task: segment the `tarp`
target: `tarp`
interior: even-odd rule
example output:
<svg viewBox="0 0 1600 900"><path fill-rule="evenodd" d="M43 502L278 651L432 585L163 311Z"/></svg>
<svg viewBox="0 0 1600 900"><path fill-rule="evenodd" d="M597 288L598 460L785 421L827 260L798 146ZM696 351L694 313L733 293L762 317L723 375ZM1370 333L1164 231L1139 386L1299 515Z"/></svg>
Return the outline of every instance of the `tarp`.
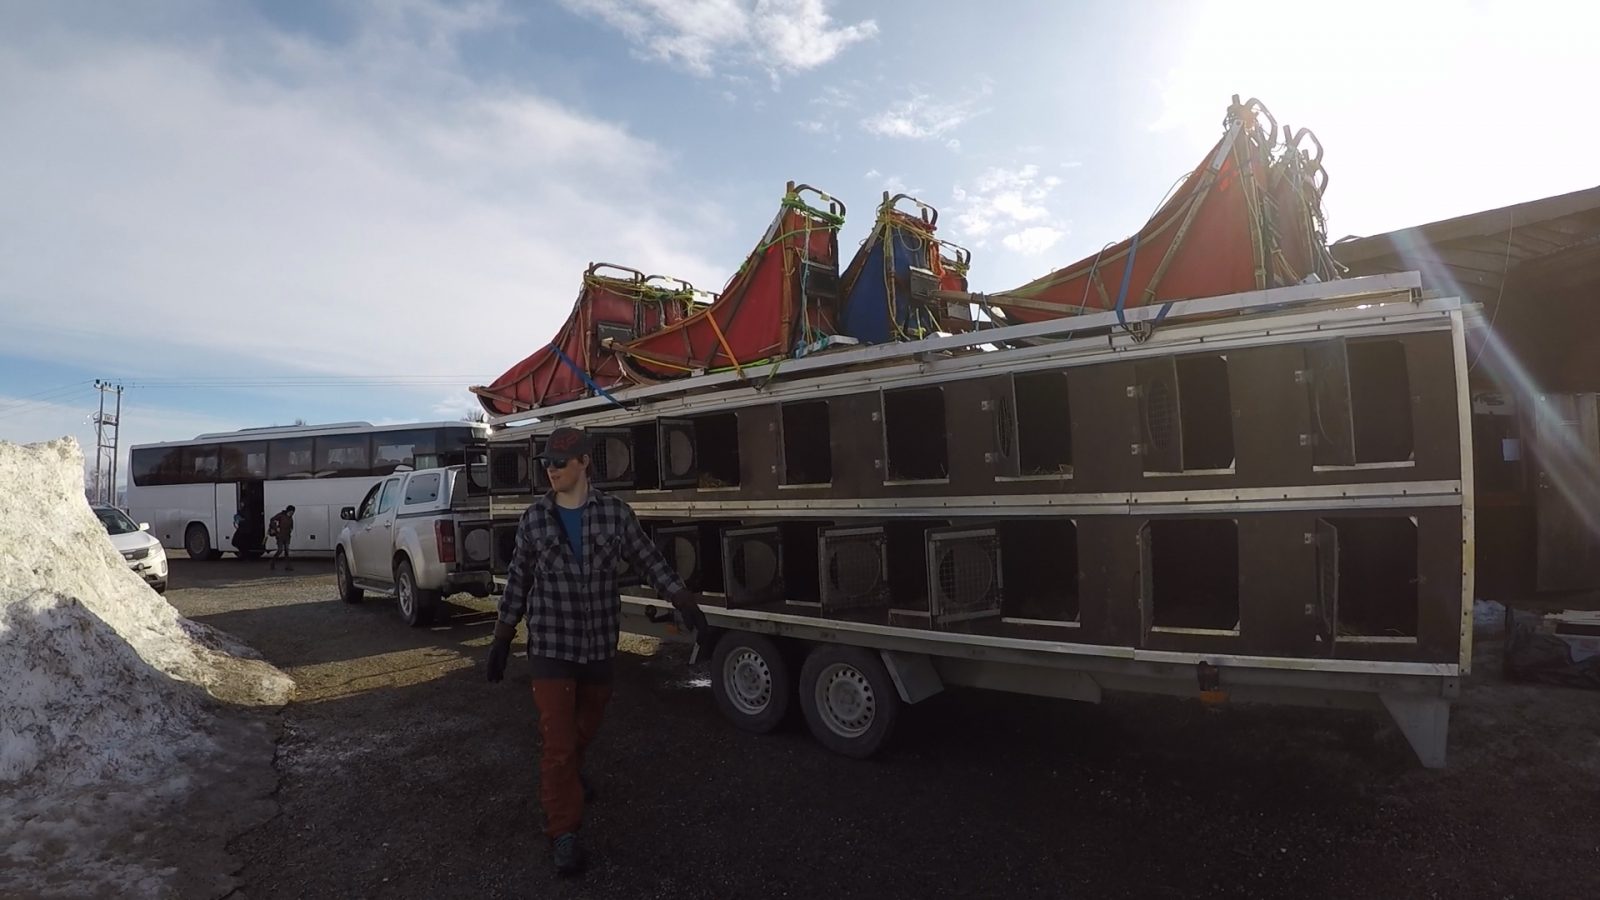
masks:
<svg viewBox="0 0 1600 900"><path fill-rule="evenodd" d="M863 343L873 344L924 337L934 332L964 330L970 326L970 315L960 319L950 316L947 302L913 297L912 269L922 270L933 278L937 290L966 291L970 252L941 242L936 237L938 214L934 208L903 194L892 196L886 191L873 227L842 276L844 298L840 314L842 333ZM915 205L916 216L895 208L903 200Z"/></svg>
<svg viewBox="0 0 1600 900"><path fill-rule="evenodd" d="M517 364L489 385L470 388L490 414L502 415L575 399L620 386L627 378L615 354L601 346L607 338L630 339L680 321L690 315L696 294L690 284L661 276L647 276L636 270L604 263L591 264L585 272L581 289L568 318L551 342Z"/></svg>
<svg viewBox="0 0 1600 900"><path fill-rule="evenodd" d="M836 330L839 281L837 232L845 213L843 204L812 187L790 183L776 218L715 301L682 321L617 347L639 381L680 377L693 372L742 367L763 360L791 355L796 349ZM807 196L819 198L826 209L806 205Z"/></svg>
<svg viewBox="0 0 1600 900"><path fill-rule="evenodd" d="M1137 234L1098 253L1013 290L991 295L986 299L1005 322L1038 321L1091 310L1126 308L1176 300L1244 292L1299 282L1311 275L1324 281L1337 277L1336 266L1327 250L1320 199L1327 177L1321 166L1321 148L1307 130L1279 138L1277 123L1256 99L1240 103L1236 96L1226 119L1227 132Z"/></svg>

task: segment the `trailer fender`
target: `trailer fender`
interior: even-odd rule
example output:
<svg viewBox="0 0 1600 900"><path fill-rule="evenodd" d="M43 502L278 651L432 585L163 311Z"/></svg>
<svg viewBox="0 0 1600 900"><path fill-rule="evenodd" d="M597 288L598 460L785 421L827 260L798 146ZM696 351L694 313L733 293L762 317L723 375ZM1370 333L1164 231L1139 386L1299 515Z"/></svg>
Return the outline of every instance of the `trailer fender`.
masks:
<svg viewBox="0 0 1600 900"><path fill-rule="evenodd" d="M943 681L930 658L926 655L886 650L881 650L881 655L883 663L894 683L901 700L908 704L914 704L941 692L944 687Z"/></svg>

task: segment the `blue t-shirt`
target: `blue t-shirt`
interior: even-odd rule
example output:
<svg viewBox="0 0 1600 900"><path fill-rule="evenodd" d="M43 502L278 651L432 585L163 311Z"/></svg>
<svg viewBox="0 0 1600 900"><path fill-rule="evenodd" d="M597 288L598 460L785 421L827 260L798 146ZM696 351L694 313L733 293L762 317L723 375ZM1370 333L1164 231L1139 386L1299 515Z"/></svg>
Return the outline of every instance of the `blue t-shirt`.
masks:
<svg viewBox="0 0 1600 900"><path fill-rule="evenodd" d="M575 559L580 569L583 567L582 525L584 508L569 509L557 504L556 508L570 545Z"/></svg>

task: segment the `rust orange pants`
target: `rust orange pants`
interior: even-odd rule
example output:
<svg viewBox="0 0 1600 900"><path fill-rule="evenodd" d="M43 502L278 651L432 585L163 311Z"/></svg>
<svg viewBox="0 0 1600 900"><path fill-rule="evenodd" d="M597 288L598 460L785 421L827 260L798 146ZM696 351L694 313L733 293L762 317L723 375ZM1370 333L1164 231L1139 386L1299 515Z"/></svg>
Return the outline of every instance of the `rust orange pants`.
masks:
<svg viewBox="0 0 1600 900"><path fill-rule="evenodd" d="M540 760L540 801L546 818L545 833L551 838L578 830L582 822L584 805L581 773L585 753L600 728L605 708L612 694L611 681L585 681L572 678L535 678L532 682L532 695L538 711L541 740Z"/></svg>

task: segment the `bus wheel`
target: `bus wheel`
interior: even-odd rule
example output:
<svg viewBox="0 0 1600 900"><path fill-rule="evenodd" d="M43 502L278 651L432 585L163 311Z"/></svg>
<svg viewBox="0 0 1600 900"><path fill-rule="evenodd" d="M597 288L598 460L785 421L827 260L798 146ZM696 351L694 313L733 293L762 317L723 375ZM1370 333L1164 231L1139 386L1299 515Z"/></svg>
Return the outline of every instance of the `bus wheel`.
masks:
<svg viewBox="0 0 1600 900"><path fill-rule="evenodd" d="M184 546L189 558L197 560L212 560L220 557L221 553L211 547L208 531L204 525L199 523L193 523L186 529Z"/></svg>
<svg viewBox="0 0 1600 900"><path fill-rule="evenodd" d="M799 695L809 730L827 748L843 755L860 759L868 758L880 750L892 733L902 703L897 690L884 666L875 653L861 648L823 644L816 647L807 658L802 669Z"/></svg>
<svg viewBox="0 0 1600 900"><path fill-rule="evenodd" d="M439 591L425 590L417 587L413 569L409 560L403 559L395 567L395 590L397 602L402 616L406 623L413 627L423 627L432 623L440 597Z"/></svg>
<svg viewBox="0 0 1600 900"><path fill-rule="evenodd" d="M728 630L719 641L713 655L711 668L715 701L720 712L738 729L752 733L768 733L780 726L788 710L792 694L790 669L779 647L765 636Z"/></svg>

